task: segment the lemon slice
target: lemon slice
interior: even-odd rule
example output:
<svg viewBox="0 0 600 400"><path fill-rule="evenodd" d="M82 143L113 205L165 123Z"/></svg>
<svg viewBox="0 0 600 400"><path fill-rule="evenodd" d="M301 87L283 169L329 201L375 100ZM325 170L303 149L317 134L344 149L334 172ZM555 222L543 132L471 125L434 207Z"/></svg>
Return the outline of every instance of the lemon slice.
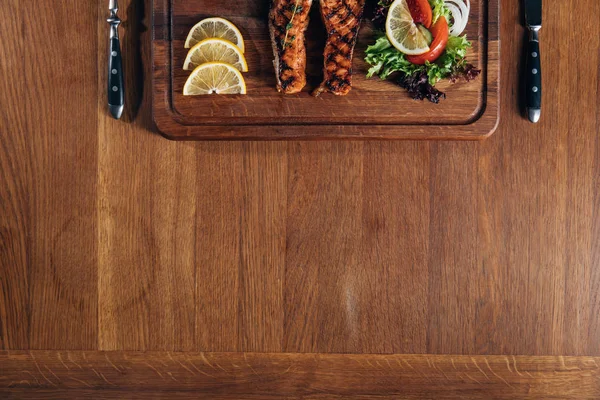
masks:
<svg viewBox="0 0 600 400"><path fill-rule="evenodd" d="M233 65L237 69L242 72L248 72L248 67L244 55L238 47L232 43L223 39L212 38L203 40L192 47L189 51L186 58L183 69L186 70L192 70L202 64L209 62L222 62Z"/></svg>
<svg viewBox="0 0 600 400"><path fill-rule="evenodd" d="M386 35L391 44L398 50L407 55L418 55L426 53L430 50L428 43L428 39L415 23L412 17L406 0L395 0L390 7L386 23Z"/></svg>
<svg viewBox="0 0 600 400"><path fill-rule="evenodd" d="M216 17L218 18L208 18L203 20L198 23L190 30L185 43L185 48L190 48L202 40L209 38L220 38L228 41L239 47L243 53L245 50L244 41L241 33L235 25L226 19Z"/></svg>
<svg viewBox="0 0 600 400"><path fill-rule="evenodd" d="M184 95L203 95L215 93L218 94L246 94L246 87L244 79L240 71L232 65L220 62L210 62L198 66L191 74L185 84L183 92Z"/></svg>

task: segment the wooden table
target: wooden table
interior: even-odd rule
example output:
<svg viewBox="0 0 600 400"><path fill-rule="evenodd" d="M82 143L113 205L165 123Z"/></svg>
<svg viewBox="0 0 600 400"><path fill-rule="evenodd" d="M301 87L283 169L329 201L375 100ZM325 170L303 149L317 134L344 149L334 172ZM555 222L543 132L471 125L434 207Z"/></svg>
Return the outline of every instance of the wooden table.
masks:
<svg viewBox="0 0 600 400"><path fill-rule="evenodd" d="M68 0L59 9L53 1L4 0L0 12L0 90L0 349L0 397L46 397L139 398L144 394L182 399L203 393L219 399L281 397L328 398L421 397L432 398L600 398L600 308L600 132L598 0L565 0L545 3L542 48L544 71L544 109L541 123L532 126L521 115L519 76L524 35L517 0L502 0L502 119L496 134L484 142L180 143L167 141L153 131L149 100L149 3L121 1L129 101L124 121L112 121L105 108L106 3Z"/></svg>

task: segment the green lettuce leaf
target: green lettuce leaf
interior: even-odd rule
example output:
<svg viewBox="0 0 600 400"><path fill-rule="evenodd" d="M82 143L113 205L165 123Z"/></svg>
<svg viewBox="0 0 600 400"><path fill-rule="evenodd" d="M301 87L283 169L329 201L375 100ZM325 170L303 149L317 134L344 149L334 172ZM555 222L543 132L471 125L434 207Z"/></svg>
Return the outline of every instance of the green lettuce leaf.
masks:
<svg viewBox="0 0 600 400"><path fill-rule="evenodd" d="M386 79L392 74L397 72L406 75L413 75L417 73L426 72L430 85L434 85L441 79L449 78L455 73L464 67L467 50L471 45L466 36L458 37L450 37L445 51L439 59L431 63L428 62L424 65L416 65L409 62L404 54L395 49L384 34L380 34L375 43L367 48L366 52L365 61L372 67L368 70L367 77L379 76L382 79Z"/></svg>
<svg viewBox="0 0 600 400"><path fill-rule="evenodd" d="M448 22L450 26L451 23L450 13L449 9L445 6L444 0L428 0L432 9L433 15L432 22L435 23L440 17L441 16L445 16Z"/></svg>
<svg viewBox="0 0 600 400"><path fill-rule="evenodd" d="M449 78L458 71L463 68L466 62L466 57L467 49L472 46L465 36L460 37L450 36L448 42L445 52L433 63L429 63L427 62L425 66L429 81L433 85L442 79Z"/></svg>
<svg viewBox="0 0 600 400"><path fill-rule="evenodd" d="M405 55L394 48L384 34L377 39L374 45L369 46L366 51L365 61L372 67L368 70L367 77L369 78L376 75L383 79L387 79L393 72L400 72L409 75L424 67L418 66L411 63L406 59Z"/></svg>

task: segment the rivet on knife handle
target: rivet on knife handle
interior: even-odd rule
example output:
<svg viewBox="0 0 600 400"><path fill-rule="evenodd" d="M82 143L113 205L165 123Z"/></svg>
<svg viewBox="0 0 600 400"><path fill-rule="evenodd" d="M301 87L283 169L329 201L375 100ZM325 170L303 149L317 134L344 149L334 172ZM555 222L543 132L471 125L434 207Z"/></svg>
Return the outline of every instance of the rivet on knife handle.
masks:
<svg viewBox="0 0 600 400"><path fill-rule="evenodd" d="M117 15L118 9L117 0L110 0L109 5L110 17L106 20L110 25L110 42L109 51L108 74L108 104L111 115L116 119L120 119L124 108L124 93L123 70L122 59L118 31L118 27L121 21Z"/></svg>

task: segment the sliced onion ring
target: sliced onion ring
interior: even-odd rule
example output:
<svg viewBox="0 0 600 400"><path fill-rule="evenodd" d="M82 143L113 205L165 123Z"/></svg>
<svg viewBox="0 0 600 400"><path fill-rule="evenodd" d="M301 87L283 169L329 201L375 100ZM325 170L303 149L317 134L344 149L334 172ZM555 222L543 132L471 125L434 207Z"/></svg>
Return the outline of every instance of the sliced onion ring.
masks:
<svg viewBox="0 0 600 400"><path fill-rule="evenodd" d="M448 8L452 14L452 16L454 19L454 23L449 32L451 35L456 36L460 35L466 28L468 22L470 11L470 0L446 0L445 3Z"/></svg>
<svg viewBox="0 0 600 400"><path fill-rule="evenodd" d="M458 36L462 33L461 29L463 24L463 18L459 8L453 4L449 3L446 3L446 6L450 12L454 21L451 27L450 26L449 34L453 36Z"/></svg>

